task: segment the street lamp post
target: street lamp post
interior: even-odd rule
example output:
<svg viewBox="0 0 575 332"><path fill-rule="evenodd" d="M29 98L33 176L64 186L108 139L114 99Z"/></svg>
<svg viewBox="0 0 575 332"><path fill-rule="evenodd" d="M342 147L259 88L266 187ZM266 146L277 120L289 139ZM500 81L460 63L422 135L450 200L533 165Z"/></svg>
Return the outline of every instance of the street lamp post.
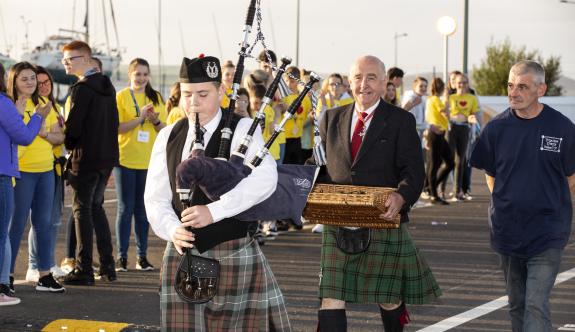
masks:
<svg viewBox="0 0 575 332"><path fill-rule="evenodd" d="M444 37L444 64L443 73L444 81L447 85L448 79L448 37L456 32L456 23L455 19L449 16L442 16L437 22L437 28Z"/></svg>
<svg viewBox="0 0 575 332"><path fill-rule="evenodd" d="M409 35L407 33L403 33L399 34L396 32L395 31L394 40L394 66L397 67L397 57L398 59L397 53L398 55L397 48L397 42L398 38L405 37Z"/></svg>

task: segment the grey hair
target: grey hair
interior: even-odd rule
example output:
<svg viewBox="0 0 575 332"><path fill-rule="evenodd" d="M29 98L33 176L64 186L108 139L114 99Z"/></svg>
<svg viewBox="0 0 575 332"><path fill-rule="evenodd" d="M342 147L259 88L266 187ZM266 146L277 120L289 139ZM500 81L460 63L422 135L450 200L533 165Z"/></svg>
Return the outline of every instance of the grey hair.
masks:
<svg viewBox="0 0 575 332"><path fill-rule="evenodd" d="M532 73L535 77L535 82L538 84L545 83L545 71L542 65L536 61L530 60L521 60L512 66L510 70L510 74L512 73L516 75L524 75L528 73Z"/></svg>
<svg viewBox="0 0 575 332"><path fill-rule="evenodd" d="M374 62L378 64L382 72L382 78L385 79L386 77L386 70L385 65L378 57L371 55L366 55L357 59L354 63L350 69L350 74L357 62L359 62L361 60L367 60L371 62Z"/></svg>

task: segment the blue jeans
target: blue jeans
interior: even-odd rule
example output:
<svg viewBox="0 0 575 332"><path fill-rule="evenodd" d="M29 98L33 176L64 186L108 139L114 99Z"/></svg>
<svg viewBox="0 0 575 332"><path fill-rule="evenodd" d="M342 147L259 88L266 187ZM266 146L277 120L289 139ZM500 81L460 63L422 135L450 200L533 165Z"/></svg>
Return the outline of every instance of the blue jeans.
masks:
<svg viewBox="0 0 575 332"><path fill-rule="evenodd" d="M135 221L134 230L136 237L137 257L145 257L147 252L149 224L147 218L144 202L144 193L146 181L147 170L138 170L120 166L114 168L113 172L118 199L118 203L116 223L116 233L118 252L118 257L127 258L131 229L132 215Z"/></svg>
<svg viewBox="0 0 575 332"><path fill-rule="evenodd" d="M12 252L10 272L13 274L17 255L25 226L31 211L31 218L32 226L35 231L38 248L38 271L48 271L51 267L50 260L52 243L51 236L51 214L54 196L54 177L52 169L51 171L38 173L21 172L21 178L17 180L14 192L15 205L14 214L10 227L9 235L10 239Z"/></svg>
<svg viewBox="0 0 575 332"><path fill-rule="evenodd" d="M12 186L12 181L10 176L0 175L0 284L8 284L9 280L9 266L11 259L11 248L8 239L8 232L14 207L14 190Z"/></svg>
<svg viewBox="0 0 575 332"><path fill-rule="evenodd" d="M55 187L53 204L51 212L51 229L50 233L51 241L51 246L49 251L50 255L49 261L51 267L56 265L54 256L59 228L61 224L63 193L63 181L61 177L57 176L55 172L52 173L55 179ZM38 247L35 234L34 228L30 228L28 240L29 264L29 269L38 269L37 264Z"/></svg>
<svg viewBox="0 0 575 332"><path fill-rule="evenodd" d="M506 284L506 288L509 299L509 311L511 318L512 328L513 332L543 332L552 330L549 307L549 297L558 273L563 250L551 248L538 255L525 259L521 259L508 256L500 255L501 263L505 278Z"/></svg>

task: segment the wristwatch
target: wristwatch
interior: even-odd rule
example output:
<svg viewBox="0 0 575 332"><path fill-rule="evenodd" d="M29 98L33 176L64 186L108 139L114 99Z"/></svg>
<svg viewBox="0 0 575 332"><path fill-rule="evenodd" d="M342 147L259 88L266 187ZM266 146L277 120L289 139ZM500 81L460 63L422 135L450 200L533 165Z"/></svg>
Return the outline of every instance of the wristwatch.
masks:
<svg viewBox="0 0 575 332"><path fill-rule="evenodd" d="M161 124L161 120L158 119L157 122L152 123L154 127L155 126L159 126L157 125Z"/></svg>

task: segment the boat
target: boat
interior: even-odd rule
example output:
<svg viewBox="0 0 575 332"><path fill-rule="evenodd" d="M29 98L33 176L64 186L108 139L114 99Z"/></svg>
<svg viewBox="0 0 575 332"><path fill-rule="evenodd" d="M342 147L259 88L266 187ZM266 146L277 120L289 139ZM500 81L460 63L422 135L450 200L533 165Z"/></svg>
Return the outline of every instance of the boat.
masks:
<svg viewBox="0 0 575 332"><path fill-rule="evenodd" d="M61 61L63 56L62 49L63 46L74 40L82 40L91 45L92 51L92 56L98 58L102 63L102 70L104 75L111 76L118 71L121 60L122 51L119 47L111 49L106 27L106 51L90 42L90 36L88 20L88 0L86 0L86 8L84 24L85 31L81 31L66 29L59 29L58 34L49 36L41 45L34 48L31 52L27 52L22 55L22 61L27 61L33 64L44 67L52 76L55 83L70 85L76 82L77 78L71 75L67 75ZM117 43L119 44L113 5L111 0L109 3L113 25ZM104 23L106 25L106 8L103 6Z"/></svg>
<svg viewBox="0 0 575 332"><path fill-rule="evenodd" d="M1 53L0 54L0 62L4 67L6 71L7 69L17 62L8 56Z"/></svg>

